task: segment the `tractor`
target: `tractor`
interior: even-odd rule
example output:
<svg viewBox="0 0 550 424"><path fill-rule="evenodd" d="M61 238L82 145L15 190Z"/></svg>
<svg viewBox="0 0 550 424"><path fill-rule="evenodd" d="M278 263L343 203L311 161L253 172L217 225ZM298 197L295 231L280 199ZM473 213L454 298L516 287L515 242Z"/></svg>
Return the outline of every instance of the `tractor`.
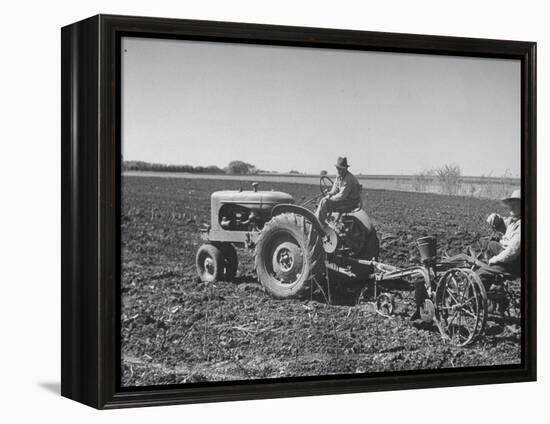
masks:
<svg viewBox="0 0 550 424"><path fill-rule="evenodd" d="M329 176L321 176L320 181L320 194L299 206L290 194L277 191L260 191L256 182L251 190L218 191L211 194L211 212L210 223L201 229L201 237L205 242L199 249L196 256L197 273L203 282L230 281L235 277L238 266L238 257L235 246L253 250L256 271L259 281L269 294L278 299L303 297L327 278L327 270L333 270L349 277L368 278L375 270L359 262L378 259L379 241L372 222L360 203L355 210L348 213L333 213L327 223L321 223L307 206L328 193L333 183Z"/></svg>

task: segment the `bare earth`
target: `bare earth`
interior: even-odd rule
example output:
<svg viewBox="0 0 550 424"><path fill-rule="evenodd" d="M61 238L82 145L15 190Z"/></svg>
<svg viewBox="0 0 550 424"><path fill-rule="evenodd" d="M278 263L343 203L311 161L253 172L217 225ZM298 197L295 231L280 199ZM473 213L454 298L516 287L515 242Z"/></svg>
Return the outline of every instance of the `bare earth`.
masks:
<svg viewBox="0 0 550 424"><path fill-rule="evenodd" d="M274 300L265 293L257 282L250 252L238 248L240 263L236 281L206 285L197 281L194 262L196 252L201 243L198 228L202 222L208 222L210 210L209 197L214 190L248 188L251 182L207 179L178 179L131 176L123 178L122 232L122 386L132 386L283 377L309 376L513 364L520 364L520 334L517 326L490 316L485 336L466 348L457 348L444 344L435 328L415 329L407 320L413 308L412 293L405 291L396 315L387 319L375 313L370 305L355 306L359 287L349 282L331 282L336 304L329 305L318 300ZM406 266L419 262L414 240L425 235L436 235L440 252L457 253L488 232L484 219L492 211L504 212L498 202L483 199L379 190L364 190L364 207L375 220L381 240L381 261L399 266ZM317 190L313 185L272 182L261 188L289 192L298 202L317 194Z"/></svg>

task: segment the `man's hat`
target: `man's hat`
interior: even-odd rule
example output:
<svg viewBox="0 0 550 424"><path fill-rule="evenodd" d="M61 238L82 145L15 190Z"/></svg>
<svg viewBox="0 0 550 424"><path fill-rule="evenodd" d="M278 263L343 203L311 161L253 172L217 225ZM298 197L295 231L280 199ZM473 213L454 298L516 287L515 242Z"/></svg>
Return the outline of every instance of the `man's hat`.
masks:
<svg viewBox="0 0 550 424"><path fill-rule="evenodd" d="M349 166L347 162L347 158L345 157L338 157L337 161L335 165L338 168L348 168Z"/></svg>
<svg viewBox="0 0 550 424"><path fill-rule="evenodd" d="M502 199L502 202L505 203L510 203L514 201L520 201L521 199L521 190L519 189L515 190L514 190L510 197Z"/></svg>

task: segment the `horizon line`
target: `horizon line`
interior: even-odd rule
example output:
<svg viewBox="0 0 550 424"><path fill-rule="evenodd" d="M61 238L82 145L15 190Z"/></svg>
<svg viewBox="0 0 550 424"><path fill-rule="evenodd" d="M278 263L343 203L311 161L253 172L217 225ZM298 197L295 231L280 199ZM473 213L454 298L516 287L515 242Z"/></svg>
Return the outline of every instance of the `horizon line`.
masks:
<svg viewBox="0 0 550 424"><path fill-rule="evenodd" d="M260 170L257 173L245 174L242 175L266 175L275 174L283 176L299 176L308 177L321 176L320 172L314 173L303 172L299 170L295 173L288 171ZM186 166L206 168L215 167L221 170L226 169L217 165L202 165L180 164L172 164L157 162L150 162L143 160L123 160L122 163L140 162L145 164L152 165L170 167L182 167ZM360 172L351 172L355 175L358 175L364 177L414 177L421 173L433 171L438 168L430 168L432 169L419 171L415 174L393 174L389 173L377 174L368 174ZM461 175L460 178L475 178L498 179L521 180L522 176L506 176L508 175L494 176L489 173L486 174L474 175ZM328 172L327 176L336 176L336 172ZM169 171L173 172L190 173L183 171Z"/></svg>

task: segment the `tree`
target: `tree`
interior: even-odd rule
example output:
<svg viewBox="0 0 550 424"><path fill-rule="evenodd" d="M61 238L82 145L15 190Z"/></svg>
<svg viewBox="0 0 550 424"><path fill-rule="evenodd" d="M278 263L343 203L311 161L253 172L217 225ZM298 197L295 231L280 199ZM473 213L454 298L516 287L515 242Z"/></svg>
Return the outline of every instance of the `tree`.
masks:
<svg viewBox="0 0 550 424"><path fill-rule="evenodd" d="M458 194L461 183L461 169L459 165L453 164L446 164L440 168L436 169L435 173L442 187L444 193L451 195L455 195Z"/></svg>
<svg viewBox="0 0 550 424"><path fill-rule="evenodd" d="M227 167L227 173L231 174L244 175L249 174L256 173L256 168L254 165L241 161L236 160L229 163Z"/></svg>
<svg viewBox="0 0 550 424"><path fill-rule="evenodd" d="M426 170L416 173L413 177L412 183L415 191L426 192L431 184L433 184L436 171L432 169L433 170Z"/></svg>
<svg viewBox="0 0 550 424"><path fill-rule="evenodd" d="M216 166L212 165L207 167L206 168L206 172L209 173L214 174L218 174L223 173L223 170Z"/></svg>
<svg viewBox="0 0 550 424"><path fill-rule="evenodd" d="M320 174L321 176L325 176L329 174L328 173L327 170L321 170Z"/></svg>

